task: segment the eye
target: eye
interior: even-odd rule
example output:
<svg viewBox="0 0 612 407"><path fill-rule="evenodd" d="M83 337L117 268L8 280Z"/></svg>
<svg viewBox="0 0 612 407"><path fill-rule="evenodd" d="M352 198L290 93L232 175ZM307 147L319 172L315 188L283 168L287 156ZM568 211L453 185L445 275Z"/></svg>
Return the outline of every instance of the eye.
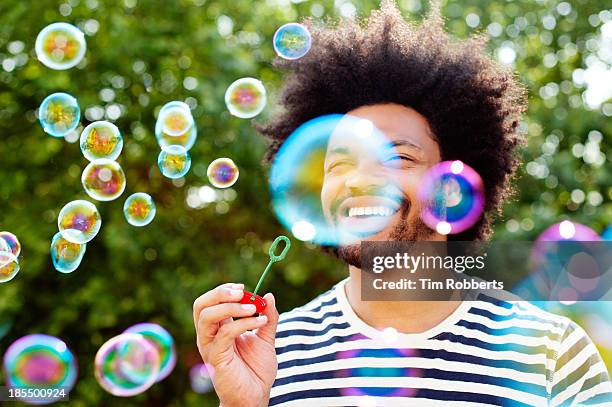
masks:
<svg viewBox="0 0 612 407"><path fill-rule="evenodd" d="M327 167L326 172L337 171L347 168L353 164L349 161L345 160L339 160L341 161L337 161L333 162Z"/></svg>
<svg viewBox="0 0 612 407"><path fill-rule="evenodd" d="M396 154L388 157L384 160L383 159L383 164L387 166L397 168L397 167L409 165L415 162L415 161L412 157L405 155L400 154Z"/></svg>

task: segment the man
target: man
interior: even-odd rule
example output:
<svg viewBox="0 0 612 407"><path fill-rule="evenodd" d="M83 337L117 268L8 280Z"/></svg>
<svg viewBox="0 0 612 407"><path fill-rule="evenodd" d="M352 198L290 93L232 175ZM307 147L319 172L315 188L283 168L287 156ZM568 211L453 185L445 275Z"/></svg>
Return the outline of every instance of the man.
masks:
<svg viewBox="0 0 612 407"><path fill-rule="evenodd" d="M545 312L527 303L511 303L480 295L477 301L362 301L360 294L360 246L358 242L340 246L335 253L348 264L349 277L307 304L278 317L273 294L266 294L267 308L256 318L254 305L240 304L244 285L227 283L202 295L193 303L198 347L204 360L211 367L214 386L223 407L264 406L473 406L493 405L525 406L605 405L612 402L612 389L605 364L584 331L568 319ZM380 10L373 13L364 27L348 21L335 28L312 27L313 49L302 60L279 63L292 72L281 99L285 112L259 130L271 139L270 159L296 127L313 118L332 113L345 113L371 122L396 144L396 163L390 172L404 199L383 229L362 240L487 240L492 217L508 193L508 182L518 163L514 150L522 141L516 130L525 105L524 92L510 73L500 68L484 54L482 38L456 43L448 39L436 10L418 28L405 23L392 2L386 1ZM420 219L416 190L426 170L442 160L462 160L483 177L486 199L485 215L471 228L457 235L444 236L428 228ZM335 158L328 148L321 199L322 207L330 223L339 222L342 215L334 212L338 201L366 205L381 179L363 170L336 171Z"/></svg>

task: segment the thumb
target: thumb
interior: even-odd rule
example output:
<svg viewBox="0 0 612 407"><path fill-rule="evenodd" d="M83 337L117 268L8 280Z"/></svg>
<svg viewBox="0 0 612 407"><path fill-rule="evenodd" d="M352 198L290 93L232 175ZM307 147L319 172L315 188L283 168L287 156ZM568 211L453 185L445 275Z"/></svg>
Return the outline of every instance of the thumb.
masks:
<svg viewBox="0 0 612 407"><path fill-rule="evenodd" d="M267 316L268 320L266 324L262 327L257 329L257 336L272 344L274 344L277 327L279 318L279 314L276 308L274 295L272 293L268 293L263 297L267 304L266 308L263 310L262 314Z"/></svg>

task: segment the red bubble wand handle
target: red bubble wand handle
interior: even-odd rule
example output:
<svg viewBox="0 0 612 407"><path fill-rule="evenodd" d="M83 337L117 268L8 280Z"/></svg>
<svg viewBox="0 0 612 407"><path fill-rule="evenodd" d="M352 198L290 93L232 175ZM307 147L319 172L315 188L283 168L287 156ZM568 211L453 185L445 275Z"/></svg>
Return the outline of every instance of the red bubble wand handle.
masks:
<svg viewBox="0 0 612 407"><path fill-rule="evenodd" d="M269 249L269 262L261 276L252 294L246 291L245 290L243 299L239 302L244 303L254 303L256 306L256 311L261 312L267 304L264 299L256 295L264 279L271 268L273 263L283 260L287 254L291 246L291 242L289 238L281 235L274 240ZM275 254L277 247L281 241L285 243L285 246L279 255Z"/></svg>

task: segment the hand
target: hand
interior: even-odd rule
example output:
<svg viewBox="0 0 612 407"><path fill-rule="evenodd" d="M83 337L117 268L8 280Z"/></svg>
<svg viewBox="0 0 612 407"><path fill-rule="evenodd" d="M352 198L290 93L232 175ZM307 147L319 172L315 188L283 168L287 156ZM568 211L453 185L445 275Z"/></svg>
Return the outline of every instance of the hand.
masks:
<svg viewBox="0 0 612 407"><path fill-rule="evenodd" d="M222 407L267 406L272 385L275 379L278 365L274 345L278 319L274 296L270 292L264 296L267 306L259 317L254 317L256 305L239 303L243 296L244 285L227 283L208 291L195 300L193 307L193 313L197 336L197 346L204 362L212 367L211 378Z"/></svg>

